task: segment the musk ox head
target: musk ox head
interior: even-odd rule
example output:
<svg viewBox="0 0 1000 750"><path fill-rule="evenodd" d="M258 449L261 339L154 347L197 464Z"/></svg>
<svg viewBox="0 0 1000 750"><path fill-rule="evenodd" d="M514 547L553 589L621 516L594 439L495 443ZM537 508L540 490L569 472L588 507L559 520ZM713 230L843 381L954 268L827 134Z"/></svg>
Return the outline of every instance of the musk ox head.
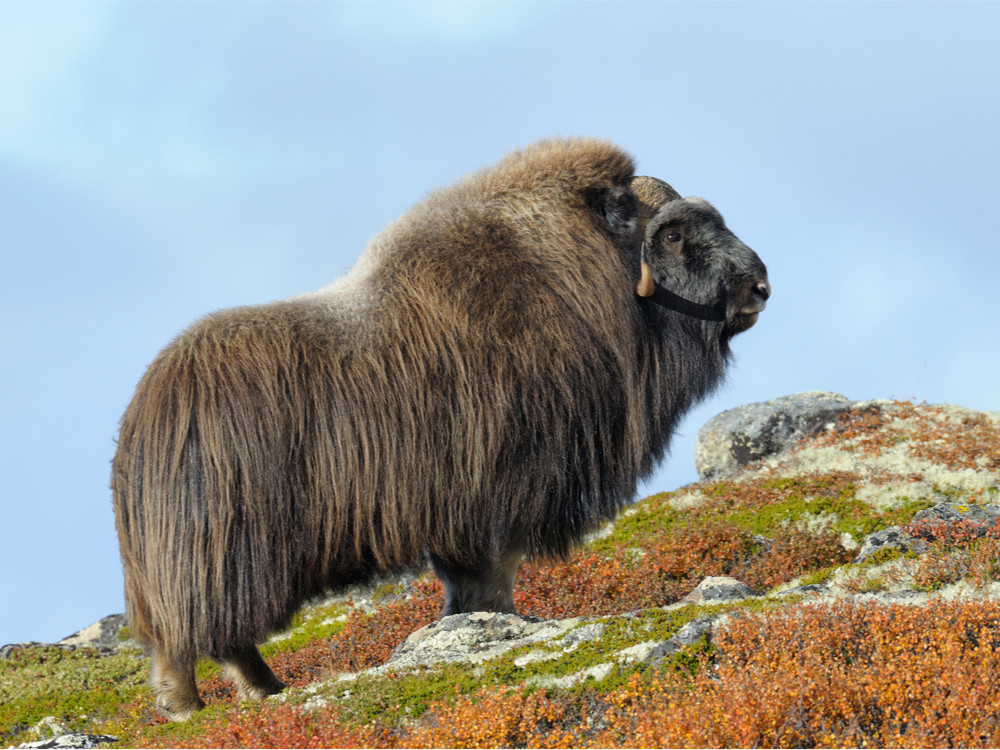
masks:
<svg viewBox="0 0 1000 750"><path fill-rule="evenodd" d="M770 295L770 287L765 266L756 253L730 231L718 210L704 199L695 197L685 198L676 197L664 201L640 231L642 239L642 271L636 293L668 309L698 319L723 323L720 332L725 339L754 326ZM661 195L669 196L666 190L661 190Z"/></svg>

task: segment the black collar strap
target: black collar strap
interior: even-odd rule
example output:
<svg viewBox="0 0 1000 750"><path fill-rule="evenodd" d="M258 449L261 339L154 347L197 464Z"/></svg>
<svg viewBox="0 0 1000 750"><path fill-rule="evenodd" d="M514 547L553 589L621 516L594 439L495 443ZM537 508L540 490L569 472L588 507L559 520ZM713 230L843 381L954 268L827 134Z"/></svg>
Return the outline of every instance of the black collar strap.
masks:
<svg viewBox="0 0 1000 750"><path fill-rule="evenodd" d="M645 241L640 246L641 271L640 280L637 286L637 295L663 307L688 316L706 321L721 322L726 319L726 305L724 299L712 305L697 303L686 299L666 289L653 279L651 267L646 258Z"/></svg>
<svg viewBox="0 0 1000 750"><path fill-rule="evenodd" d="M655 287L653 294L646 299L663 307L688 316L706 321L721 322L726 319L726 305L724 301L720 301L712 305L697 303L686 299L670 291L654 281Z"/></svg>

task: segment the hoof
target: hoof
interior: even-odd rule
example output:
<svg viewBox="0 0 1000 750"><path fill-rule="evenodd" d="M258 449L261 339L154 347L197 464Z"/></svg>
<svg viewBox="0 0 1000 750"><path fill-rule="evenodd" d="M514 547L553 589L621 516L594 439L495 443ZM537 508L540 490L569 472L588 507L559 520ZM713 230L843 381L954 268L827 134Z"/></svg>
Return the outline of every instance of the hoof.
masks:
<svg viewBox="0 0 1000 750"><path fill-rule="evenodd" d="M243 686L238 684L237 689L237 693L242 700L247 700L258 701L270 695L278 694L288 686L275 678L273 682L265 686L256 685L252 686Z"/></svg>
<svg viewBox="0 0 1000 750"><path fill-rule="evenodd" d="M169 720L181 722L188 720L191 715L205 706L204 702L198 697L194 700L189 699L181 700L172 699L166 695L161 695L156 697L155 707L157 712Z"/></svg>

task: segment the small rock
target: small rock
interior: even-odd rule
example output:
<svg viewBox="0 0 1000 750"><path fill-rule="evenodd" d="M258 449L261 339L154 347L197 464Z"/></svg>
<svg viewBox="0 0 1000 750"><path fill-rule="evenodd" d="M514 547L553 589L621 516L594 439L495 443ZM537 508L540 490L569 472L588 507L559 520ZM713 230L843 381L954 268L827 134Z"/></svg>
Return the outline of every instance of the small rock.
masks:
<svg viewBox="0 0 1000 750"><path fill-rule="evenodd" d="M797 586L772 594L771 596L782 598L797 595L829 593L829 587L819 584L806 584Z"/></svg>
<svg viewBox="0 0 1000 750"><path fill-rule="evenodd" d="M103 744L113 743L118 741L116 737L108 735L70 734L64 734L57 737L45 740L18 745L17 748L43 748L86 749L97 748Z"/></svg>
<svg viewBox="0 0 1000 750"><path fill-rule="evenodd" d="M704 636L710 640L714 628L725 622L729 618L724 613L710 616L699 617L681 627L675 635L666 641L653 646L649 651L644 660L653 666L658 666L665 660L685 646L691 645Z"/></svg>
<svg viewBox="0 0 1000 750"><path fill-rule="evenodd" d="M698 586L685 597L683 601L698 603L713 601L726 601L742 599L755 595L753 590L745 584L733 578L726 576L714 576L705 578Z"/></svg>
<svg viewBox="0 0 1000 750"><path fill-rule="evenodd" d="M926 552L928 544L910 535L898 526L891 526L867 536L861 546L860 551L853 562L858 563L863 561L879 550L886 549L897 549L903 552L912 551L918 554Z"/></svg>
<svg viewBox="0 0 1000 750"><path fill-rule="evenodd" d="M918 512L913 518L911 523L924 523L929 536L933 539L933 530L935 526L963 522L970 523L975 526L980 534L985 534L989 527L1000 520L1000 505L976 505L953 503L942 503L932 507Z"/></svg>

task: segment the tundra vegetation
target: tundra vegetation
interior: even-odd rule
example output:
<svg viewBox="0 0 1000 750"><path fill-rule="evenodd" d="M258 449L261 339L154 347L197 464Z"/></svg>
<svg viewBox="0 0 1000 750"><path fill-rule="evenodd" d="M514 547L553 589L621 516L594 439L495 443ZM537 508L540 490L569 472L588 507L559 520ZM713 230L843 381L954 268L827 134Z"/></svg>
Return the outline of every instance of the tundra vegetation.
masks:
<svg viewBox="0 0 1000 750"><path fill-rule="evenodd" d="M518 574L515 604L520 614L562 620L567 637L518 646L473 664L461 661L395 668L383 666L408 635L438 619L443 603L442 586L429 571L313 603L260 649L288 690L261 702L241 703L215 663L200 661L197 675L208 706L182 725L159 717L146 683L148 658L125 638L115 653L37 645L16 648L0 661L0 737L5 745L37 740L56 723L67 732L112 735L122 747L484 747L749 746L998 747L1000 738L1000 525L912 521L917 512L946 503L959 510L1000 504L1000 417L948 407L882 401L847 411L831 427L740 473L643 499L564 561L528 561ZM682 601L706 576L737 577L760 595L740 600L692 603ZM883 549L860 562L853 562L864 537L893 525L925 544L921 551ZM665 643L686 625L707 617L717 618L711 633L655 661L643 657L651 643Z"/></svg>

